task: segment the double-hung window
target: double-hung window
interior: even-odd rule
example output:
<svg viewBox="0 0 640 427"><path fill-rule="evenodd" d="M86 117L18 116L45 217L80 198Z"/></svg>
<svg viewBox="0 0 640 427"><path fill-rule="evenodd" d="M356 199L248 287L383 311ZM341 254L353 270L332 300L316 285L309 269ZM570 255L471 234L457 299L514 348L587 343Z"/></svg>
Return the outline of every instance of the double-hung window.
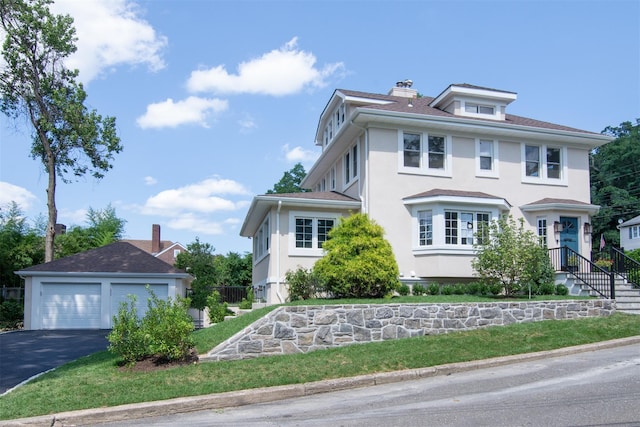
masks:
<svg viewBox="0 0 640 427"><path fill-rule="evenodd" d="M432 213L429 209L428 211L418 211L419 242L419 246L429 246L433 244L433 218Z"/></svg>
<svg viewBox="0 0 640 427"><path fill-rule="evenodd" d="M523 182L535 183L558 184L566 184L566 149L559 147L553 147L545 145L537 145L523 144Z"/></svg>
<svg viewBox="0 0 640 427"><path fill-rule="evenodd" d="M629 239L636 239L640 238L640 226L633 226L629 227Z"/></svg>
<svg viewBox="0 0 640 427"><path fill-rule="evenodd" d="M547 247L547 221L546 217L538 217L537 220L537 233L540 243L543 247Z"/></svg>
<svg viewBox="0 0 640 427"><path fill-rule="evenodd" d="M358 177L359 155L358 145L357 143L348 150L343 159L344 169L344 176L345 186L351 183Z"/></svg>
<svg viewBox="0 0 640 427"><path fill-rule="evenodd" d="M486 177L498 177L498 146L497 141L485 139L476 139L476 175Z"/></svg>
<svg viewBox="0 0 640 427"><path fill-rule="evenodd" d="M269 226L269 218L267 217L261 225L254 237L254 261L258 261L268 254L269 248L270 231Z"/></svg>
<svg viewBox="0 0 640 427"><path fill-rule="evenodd" d="M417 174L447 176L451 176L451 155L450 138L444 135L441 135L407 131L407 132L400 131L399 136L398 157L399 161L398 164L400 172Z"/></svg>
<svg viewBox="0 0 640 427"><path fill-rule="evenodd" d="M337 223L337 216L311 212L290 212L290 219L289 250L290 255L313 256L321 256L324 243L328 240L329 231L334 228Z"/></svg>

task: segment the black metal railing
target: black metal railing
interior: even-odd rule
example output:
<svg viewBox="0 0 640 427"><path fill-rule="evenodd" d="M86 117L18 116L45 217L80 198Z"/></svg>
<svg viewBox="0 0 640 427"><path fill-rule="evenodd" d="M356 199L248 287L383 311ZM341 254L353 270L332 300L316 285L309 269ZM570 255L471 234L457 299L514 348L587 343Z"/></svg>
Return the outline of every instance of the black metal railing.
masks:
<svg viewBox="0 0 640 427"><path fill-rule="evenodd" d="M626 279L629 284L636 288L640 288L640 263L624 254L622 250L611 246L610 253L610 258L612 262L612 270L613 272L622 276Z"/></svg>
<svg viewBox="0 0 640 427"><path fill-rule="evenodd" d="M219 291L221 298L221 302L226 302L230 304L235 304L240 302L247 297L247 287L243 286L219 286L211 288L214 291Z"/></svg>
<svg viewBox="0 0 640 427"><path fill-rule="evenodd" d="M578 282L587 286L602 297L607 298L615 299L615 274L589 260L565 245L564 247L549 249L550 258L555 271L561 271L570 273L575 277Z"/></svg>

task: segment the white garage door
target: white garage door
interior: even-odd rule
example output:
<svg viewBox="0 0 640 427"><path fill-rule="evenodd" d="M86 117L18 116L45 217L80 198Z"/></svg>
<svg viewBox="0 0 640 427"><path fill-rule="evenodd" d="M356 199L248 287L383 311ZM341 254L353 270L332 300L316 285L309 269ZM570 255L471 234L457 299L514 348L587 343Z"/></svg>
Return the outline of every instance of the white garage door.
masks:
<svg viewBox="0 0 640 427"><path fill-rule="evenodd" d="M101 284L89 283L75 283L73 284L42 284L42 290L41 301L42 329L99 329L101 317Z"/></svg>
<svg viewBox="0 0 640 427"><path fill-rule="evenodd" d="M111 317L117 315L121 302L128 302L128 295L135 295L136 299L136 306L139 318L142 318L147 310L150 295L145 284L111 284L111 302L110 307L112 315ZM168 284L154 284L148 286L158 299L167 300L168 296Z"/></svg>

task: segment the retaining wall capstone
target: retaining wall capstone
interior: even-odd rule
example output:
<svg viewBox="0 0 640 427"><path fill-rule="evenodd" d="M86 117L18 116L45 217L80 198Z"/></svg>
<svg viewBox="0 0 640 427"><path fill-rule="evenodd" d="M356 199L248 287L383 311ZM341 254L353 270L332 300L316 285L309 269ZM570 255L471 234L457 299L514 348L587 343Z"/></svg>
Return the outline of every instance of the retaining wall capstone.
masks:
<svg viewBox="0 0 640 427"><path fill-rule="evenodd" d="M284 306L276 309L202 356L201 361L235 360L274 355L300 353L360 343L374 342L488 327L539 321L608 316L615 312L615 300L603 299L584 300L480 303L432 304L427 303L409 304L375 304L304 306Z"/></svg>

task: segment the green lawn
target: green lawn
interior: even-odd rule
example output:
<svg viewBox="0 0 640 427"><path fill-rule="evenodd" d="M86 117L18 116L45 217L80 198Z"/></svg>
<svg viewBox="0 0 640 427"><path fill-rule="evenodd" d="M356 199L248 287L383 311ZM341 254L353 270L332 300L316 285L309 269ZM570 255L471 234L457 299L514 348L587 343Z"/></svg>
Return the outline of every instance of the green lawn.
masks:
<svg viewBox="0 0 640 427"><path fill-rule="evenodd" d="M358 345L303 354L267 357L249 360L203 363L144 373L117 368L117 358L105 351L69 363L0 398L0 419L11 419L74 410L109 406L270 386L310 382L319 380L422 367L558 348L636 335L640 335L640 317L618 313L611 317L529 323L446 334ZM267 307L194 333L199 351L203 353L275 307Z"/></svg>

